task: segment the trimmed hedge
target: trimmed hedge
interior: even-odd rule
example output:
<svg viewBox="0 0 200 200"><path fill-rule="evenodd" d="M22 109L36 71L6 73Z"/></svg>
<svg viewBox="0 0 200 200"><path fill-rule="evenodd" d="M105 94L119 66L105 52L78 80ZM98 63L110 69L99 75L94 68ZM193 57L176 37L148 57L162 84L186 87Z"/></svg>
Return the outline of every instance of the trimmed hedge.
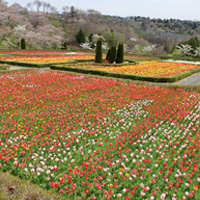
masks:
<svg viewBox="0 0 200 200"><path fill-rule="evenodd" d="M87 69L74 68L61 66L60 66L53 65L49 67L53 70L61 70L74 72L88 74L104 76L111 77L126 79L138 80L142 81L155 82L160 82L165 83L170 82L168 83L176 82L191 75L195 73L200 72L200 68L198 69L193 70L175 75L170 77L149 77L133 75L125 74L114 73L110 73L102 71Z"/></svg>
<svg viewBox="0 0 200 200"><path fill-rule="evenodd" d="M48 67L45 63L45 65L34 64L30 63L22 63L18 62L6 61L1 61L0 59L0 63L8 64L13 65L19 66L30 67L34 67L41 68Z"/></svg>

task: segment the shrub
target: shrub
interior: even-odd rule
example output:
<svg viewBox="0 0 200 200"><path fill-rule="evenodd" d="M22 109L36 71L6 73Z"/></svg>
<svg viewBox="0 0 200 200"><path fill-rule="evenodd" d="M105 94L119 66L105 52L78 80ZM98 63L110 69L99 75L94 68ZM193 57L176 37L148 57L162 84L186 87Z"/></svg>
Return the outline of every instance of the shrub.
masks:
<svg viewBox="0 0 200 200"><path fill-rule="evenodd" d="M63 49L67 50L67 41L65 41L63 45Z"/></svg>
<svg viewBox="0 0 200 200"><path fill-rule="evenodd" d="M196 48L200 46L200 45L199 41L197 37L193 37L195 38L192 38L185 43L189 45L194 49L195 51L196 49Z"/></svg>
<svg viewBox="0 0 200 200"><path fill-rule="evenodd" d="M123 63L124 61L124 49L123 44L119 44L118 48L117 53L116 63Z"/></svg>
<svg viewBox="0 0 200 200"><path fill-rule="evenodd" d="M86 42L85 35L82 29L80 29L78 33L76 35L76 39L79 44L84 43Z"/></svg>
<svg viewBox="0 0 200 200"><path fill-rule="evenodd" d="M91 33L88 38L89 40L89 42L93 43L93 34Z"/></svg>
<svg viewBox="0 0 200 200"><path fill-rule="evenodd" d="M94 49L95 47L95 43L93 41L90 46L90 48Z"/></svg>
<svg viewBox="0 0 200 200"><path fill-rule="evenodd" d="M21 49L26 49L26 43L24 38L22 38L21 41Z"/></svg>
<svg viewBox="0 0 200 200"><path fill-rule="evenodd" d="M102 63L102 42L100 38L97 42L96 51L95 62L98 63Z"/></svg>

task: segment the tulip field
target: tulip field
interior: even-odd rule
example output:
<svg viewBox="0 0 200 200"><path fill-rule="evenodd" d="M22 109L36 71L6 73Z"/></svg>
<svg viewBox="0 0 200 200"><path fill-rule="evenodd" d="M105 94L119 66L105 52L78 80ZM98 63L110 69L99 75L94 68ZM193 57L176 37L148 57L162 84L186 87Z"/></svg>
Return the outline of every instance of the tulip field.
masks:
<svg viewBox="0 0 200 200"><path fill-rule="evenodd" d="M188 91L181 89L176 89L153 87L100 78L58 72L30 70L32 71L14 72L0 75L0 170L8 172L23 179L27 179L43 188L59 193L66 199L81 199L102 200L107 199L134 200L173 200L200 199L200 161L200 92ZM171 72L158 72L164 76ZM188 70L191 65L186 65Z"/></svg>
<svg viewBox="0 0 200 200"><path fill-rule="evenodd" d="M156 62L151 62L143 64L138 65L117 67L106 68L106 69L102 67L98 68L95 69L97 70L116 73L125 74L132 74L141 76L160 77L166 77L175 75L181 73L186 72L191 70L200 69L200 66L196 65L189 64L175 63L158 62L154 61Z"/></svg>
<svg viewBox="0 0 200 200"><path fill-rule="evenodd" d="M67 51L34 51L20 50L21 51L13 50L9 50L7 51L0 51L0 53L4 54L13 55L11 54L16 55L14 54L19 55L49 55L58 54L62 54L60 55L68 53Z"/></svg>
<svg viewBox="0 0 200 200"><path fill-rule="evenodd" d="M60 56L62 55L54 56L12 56L3 56L5 55L0 56L0 61L18 62L19 63L36 64L49 64L64 63L76 61L85 60L86 61L95 59L93 55L85 54L81 54L83 55L66 55Z"/></svg>
<svg viewBox="0 0 200 200"><path fill-rule="evenodd" d="M114 66L101 66L89 64L85 64L79 65L69 66L68 64L68 67L78 68L85 69L91 69L93 70L107 72L112 73L125 74L141 76L148 77L168 77L193 70L195 70L199 69L200 72L200 66L198 65L189 64L175 63L162 62L154 61L144 61L139 64L134 65Z"/></svg>
<svg viewBox="0 0 200 200"><path fill-rule="evenodd" d="M6 50L8 51L3 50L1 51L0 49L0 54L15 55L20 55L24 56L22 55L29 56L41 56L50 55L48 56L53 55L66 55L75 54L86 55L91 53L82 52L80 51L72 52L64 50L60 51L48 51L40 50L42 51L36 50L29 51L27 50Z"/></svg>

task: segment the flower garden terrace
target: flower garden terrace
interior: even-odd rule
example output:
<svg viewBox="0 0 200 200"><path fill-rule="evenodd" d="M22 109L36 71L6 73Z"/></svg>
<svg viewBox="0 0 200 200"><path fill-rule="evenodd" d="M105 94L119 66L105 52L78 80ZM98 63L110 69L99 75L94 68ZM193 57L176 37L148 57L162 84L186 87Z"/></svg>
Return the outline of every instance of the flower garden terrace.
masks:
<svg viewBox="0 0 200 200"><path fill-rule="evenodd" d="M86 199L200 199L199 186L200 179L199 172L200 100L200 93L187 91L182 89L172 89L144 86L107 79L81 76L58 72L43 72L30 71L26 72L16 72L0 75L0 110L1 114L0 141L0 169L11 173L21 178L28 179L44 188L61 193L64 197L74 199L79 197Z"/></svg>
<svg viewBox="0 0 200 200"><path fill-rule="evenodd" d="M24 63L28 65L29 64L38 64L36 65L45 64L50 64L55 63L53 64L60 63L64 63L78 61L84 61L93 60L94 58L94 56L89 54L84 54L82 55L66 55L48 56L3 56L5 55L0 56L0 61L7 61L11 63L12 65L12 62L19 63Z"/></svg>
<svg viewBox="0 0 200 200"><path fill-rule="evenodd" d="M20 51L14 50L9 50L7 51L3 50L5 51L0 51L0 54L15 55L27 55L31 56L30 55L34 56L35 54L35 56L39 55L37 56L48 55L56 55L75 54L86 55L89 53L81 52L77 52L79 51L74 52L66 51L40 51L36 50L38 51L32 50L33 51L21 50Z"/></svg>
<svg viewBox="0 0 200 200"><path fill-rule="evenodd" d="M133 64L117 65L106 65L90 64L86 63L86 64L65 65L58 65L58 70L60 66L61 67L69 67L73 68L89 70L100 71L104 72L122 74L129 75L133 75L145 77L153 77L157 78L161 77L172 77L178 75L182 73L186 73L195 70L200 71L200 66L198 65L189 64L177 63L166 62L150 61L143 61L138 64L134 65Z"/></svg>

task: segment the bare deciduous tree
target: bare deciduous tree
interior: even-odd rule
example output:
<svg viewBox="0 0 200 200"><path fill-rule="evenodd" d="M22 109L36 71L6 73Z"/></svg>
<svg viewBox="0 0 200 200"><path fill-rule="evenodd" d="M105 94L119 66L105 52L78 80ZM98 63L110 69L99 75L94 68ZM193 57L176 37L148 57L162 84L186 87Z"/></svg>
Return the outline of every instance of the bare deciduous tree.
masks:
<svg viewBox="0 0 200 200"><path fill-rule="evenodd" d="M36 1L27 4L27 8L31 11L41 12L46 13L53 13L57 12L57 9L49 3L37 0L34 0Z"/></svg>

